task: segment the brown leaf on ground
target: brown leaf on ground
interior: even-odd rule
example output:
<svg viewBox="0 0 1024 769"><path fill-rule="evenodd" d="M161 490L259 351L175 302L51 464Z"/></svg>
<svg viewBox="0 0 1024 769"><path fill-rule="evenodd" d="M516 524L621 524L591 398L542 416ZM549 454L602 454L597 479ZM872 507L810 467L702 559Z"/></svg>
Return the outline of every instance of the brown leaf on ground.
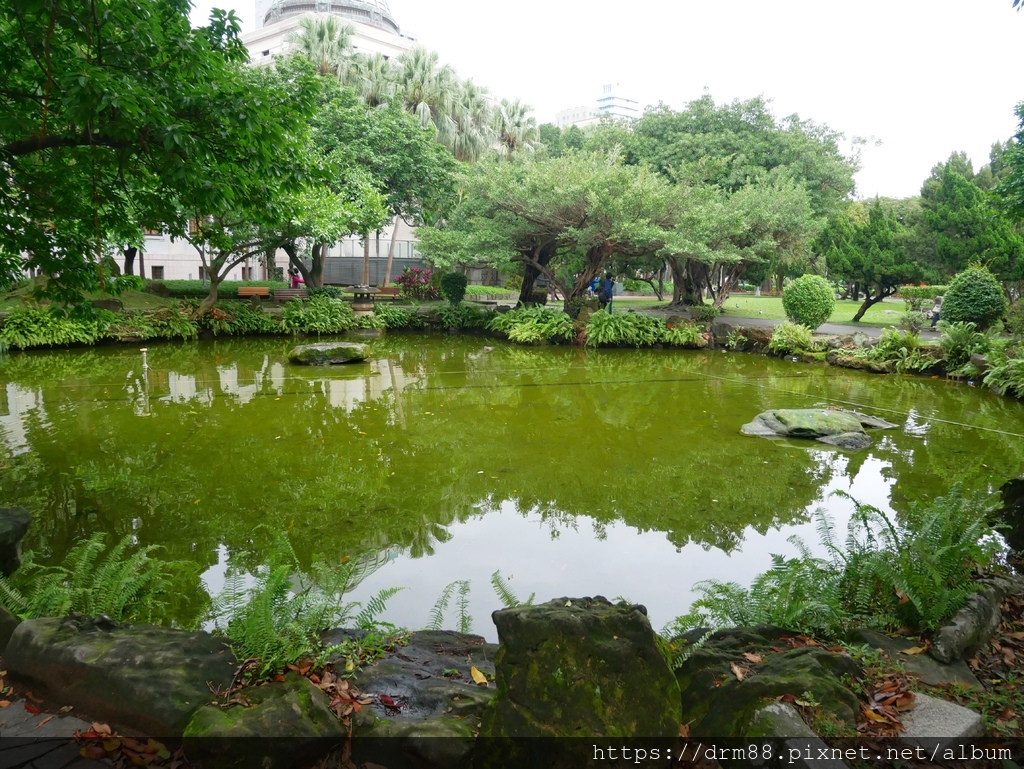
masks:
<svg viewBox="0 0 1024 769"><path fill-rule="evenodd" d="M681 724L679 728L679 737L686 739L690 736L690 728L688 723L686 724Z"/></svg>
<svg viewBox="0 0 1024 769"><path fill-rule="evenodd" d="M34 728L38 729L47 723L53 720L54 716L50 715L38 723Z"/></svg>
<svg viewBox="0 0 1024 769"><path fill-rule="evenodd" d="M741 655L749 662L757 664L763 661L763 656L761 655L749 652L746 652Z"/></svg>
<svg viewBox="0 0 1024 769"><path fill-rule="evenodd" d="M745 677L748 672L748 669L741 667L734 662L730 664L730 668L733 673L736 677L738 681L743 681Z"/></svg>

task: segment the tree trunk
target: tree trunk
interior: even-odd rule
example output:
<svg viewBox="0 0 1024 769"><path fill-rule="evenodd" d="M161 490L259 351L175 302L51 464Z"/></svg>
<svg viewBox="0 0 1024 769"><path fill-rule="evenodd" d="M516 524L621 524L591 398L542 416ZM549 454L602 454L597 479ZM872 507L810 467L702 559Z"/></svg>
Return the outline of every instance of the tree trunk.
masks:
<svg viewBox="0 0 1024 769"><path fill-rule="evenodd" d="M363 257L363 265L361 285L364 286L369 286L369 270L370 248L369 234L367 231L363 237L364 252Z"/></svg>
<svg viewBox="0 0 1024 769"><path fill-rule="evenodd" d="M133 246L130 246L123 249L124 262L123 275L134 275L134 262L139 250L139 249Z"/></svg>
<svg viewBox="0 0 1024 769"><path fill-rule="evenodd" d="M193 318L199 318L211 311L218 299L218 292L219 286L223 279L223 276L217 275L215 271L211 271L209 281L209 290L208 294L202 301L194 313Z"/></svg>
<svg viewBox="0 0 1024 769"><path fill-rule="evenodd" d="M393 223L393 228L389 246L384 278L381 284L382 287L390 286L392 267L398 231L398 226L400 218L396 217Z"/></svg>
<svg viewBox="0 0 1024 769"><path fill-rule="evenodd" d="M146 279L146 274L144 256L144 250L140 249L138 253L139 265L139 278Z"/></svg>
<svg viewBox="0 0 1024 769"><path fill-rule="evenodd" d="M311 249L311 268L308 273L308 276L304 274L303 277L308 287L318 288L324 286L325 254L328 247L326 243L314 243Z"/></svg>
<svg viewBox="0 0 1024 769"><path fill-rule="evenodd" d="M865 300L853 318L851 322L859 322L869 308L895 293L895 289L888 291L882 289L877 296L872 297L870 293L870 288L865 293Z"/></svg>

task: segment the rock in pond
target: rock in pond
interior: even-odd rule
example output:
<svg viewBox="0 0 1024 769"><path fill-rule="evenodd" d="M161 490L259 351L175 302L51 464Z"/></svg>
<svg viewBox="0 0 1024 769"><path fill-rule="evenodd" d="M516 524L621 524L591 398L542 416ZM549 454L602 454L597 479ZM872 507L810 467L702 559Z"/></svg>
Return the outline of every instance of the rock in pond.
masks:
<svg viewBox="0 0 1024 769"><path fill-rule="evenodd" d="M289 361L295 364L315 366L336 365L362 362L366 360L368 353L366 346L362 344L350 342L331 342L296 346L289 353Z"/></svg>
<svg viewBox="0 0 1024 769"><path fill-rule="evenodd" d="M861 449L871 445L873 441L864 429L891 429L898 426L883 420L856 412L837 409L777 409L761 413L750 422L741 427L741 432L746 435L775 438L782 437L813 439L828 444L850 449Z"/></svg>

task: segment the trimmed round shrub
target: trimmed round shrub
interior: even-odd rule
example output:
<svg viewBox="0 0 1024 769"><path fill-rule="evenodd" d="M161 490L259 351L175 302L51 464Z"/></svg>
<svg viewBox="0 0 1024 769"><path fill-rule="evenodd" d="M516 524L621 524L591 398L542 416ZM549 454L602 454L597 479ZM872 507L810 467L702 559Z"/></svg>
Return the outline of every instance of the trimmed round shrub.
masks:
<svg viewBox="0 0 1024 769"><path fill-rule="evenodd" d="M453 305L459 305L463 300L465 295L468 282L466 276L460 273L445 273L440 280L440 287L442 295Z"/></svg>
<svg viewBox="0 0 1024 769"><path fill-rule="evenodd" d="M830 317L835 307L835 290L831 283L821 276L810 274L806 274L788 283L783 292L783 307L788 319L793 322L805 326L812 331L816 329Z"/></svg>
<svg viewBox="0 0 1024 769"><path fill-rule="evenodd" d="M954 277L944 298L940 317L949 323L974 322L979 330L985 330L1002 317L1007 307L1007 302L999 281L986 267L979 265L972 265Z"/></svg>

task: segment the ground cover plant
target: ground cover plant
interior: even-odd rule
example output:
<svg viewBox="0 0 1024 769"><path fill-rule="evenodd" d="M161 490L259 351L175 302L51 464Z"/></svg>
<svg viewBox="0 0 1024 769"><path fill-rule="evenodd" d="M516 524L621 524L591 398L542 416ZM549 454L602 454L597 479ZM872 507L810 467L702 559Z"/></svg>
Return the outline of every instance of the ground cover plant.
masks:
<svg viewBox="0 0 1024 769"><path fill-rule="evenodd" d="M928 633L962 607L975 588L975 576L999 566L1004 547L989 522L995 504L980 495L967 495L955 484L946 495L925 503L914 503L906 513L892 517L872 506L854 502L855 509L844 541L839 539L834 521L820 511L817 515L819 538L824 557L817 557L800 538L789 538L799 554L795 557L773 556L772 568L754 578L750 587L710 579L694 586L700 595L687 614L670 623L669 633L680 634L692 628L773 624L827 638L838 638L850 627L864 625L890 631L906 628Z"/></svg>

